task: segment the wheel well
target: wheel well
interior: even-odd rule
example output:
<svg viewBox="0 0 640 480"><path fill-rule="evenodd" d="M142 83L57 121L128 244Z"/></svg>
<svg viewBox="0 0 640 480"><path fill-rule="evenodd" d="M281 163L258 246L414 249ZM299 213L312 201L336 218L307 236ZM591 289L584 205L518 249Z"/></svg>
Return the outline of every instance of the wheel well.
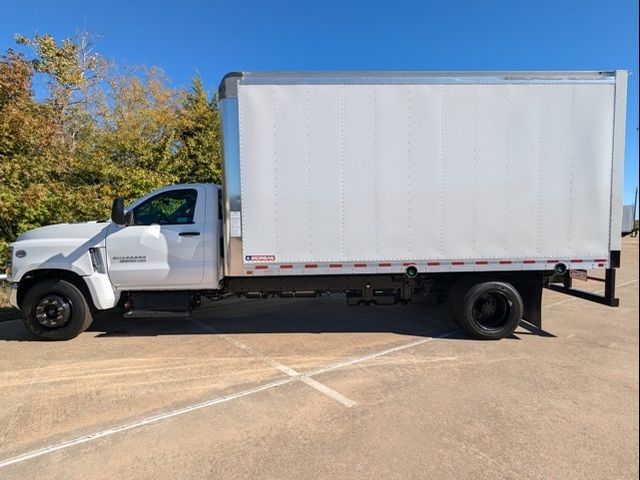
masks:
<svg viewBox="0 0 640 480"><path fill-rule="evenodd" d="M28 290L37 283L46 279L59 279L64 280L74 285L81 291L93 313L96 309L94 303L88 288L81 276L71 271L58 269L43 269L41 270L33 270L24 275L20 281L17 294L17 300L19 307L22 307L22 302Z"/></svg>
<svg viewBox="0 0 640 480"><path fill-rule="evenodd" d="M470 285L477 283L488 281L501 281L511 284L518 292L522 298L524 310L523 313L523 319L540 329L542 324L541 313L541 307L542 291L544 271L531 271L529 272L495 272L462 274L456 277L449 287L449 291L458 284L465 282Z"/></svg>

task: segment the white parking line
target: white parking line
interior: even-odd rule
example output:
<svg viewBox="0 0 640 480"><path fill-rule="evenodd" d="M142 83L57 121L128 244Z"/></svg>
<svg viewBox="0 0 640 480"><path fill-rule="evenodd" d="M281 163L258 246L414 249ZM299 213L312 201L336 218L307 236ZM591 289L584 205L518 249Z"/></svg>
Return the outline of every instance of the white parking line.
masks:
<svg viewBox="0 0 640 480"><path fill-rule="evenodd" d="M460 329L456 329L443 334L421 339L410 343L387 349L360 357L348 360L326 367L322 367L304 374L309 377L357 364L369 360L393 353L411 348L439 339L443 339L462 332Z"/></svg>
<svg viewBox="0 0 640 480"><path fill-rule="evenodd" d="M158 415L152 416L133 422L90 434L65 442L35 450L10 458L0 460L0 469L5 467L78 445L96 440L122 432L144 426L157 423L170 418L179 416L197 410L209 407L278 387L298 381L303 381L317 375L344 367L353 365L388 354L408 349L438 339L447 337L460 332L456 329L437 336L426 338L403 345L352 359L306 373L299 376L291 376L229 395L219 397Z"/></svg>
<svg viewBox="0 0 640 480"><path fill-rule="evenodd" d="M253 394L269 389L281 386L297 380L297 378L292 377L288 377L283 379L265 384L254 388L245 390L231 395L218 397L207 401L195 404L180 409L149 417L137 421L90 434L65 442L29 452L18 456L0 461L0 468L4 467L81 444L146 425L152 424L197 410L208 407Z"/></svg>
<svg viewBox="0 0 640 480"><path fill-rule="evenodd" d="M302 382L311 387L324 394L348 407L351 407L357 405L357 403L345 396L322 383L319 382L312 378L303 375L301 379Z"/></svg>
<svg viewBox="0 0 640 480"><path fill-rule="evenodd" d="M326 367L322 367L304 374L299 374L295 377L288 374L288 377L228 395L222 396L165 413L152 416L133 422L83 436L64 442L28 452L11 458L0 460L0 468L2 468L68 448L126 431L153 424L198 410L252 395L298 381L309 384L308 380L315 381L311 377L342 368L365 362L369 360L393 353L416 347L434 340L445 338L461 332L457 329L443 334L418 340L413 342L337 363ZM572 298L544 306L546 308L577 300L577 298ZM638 282L640 280L636 279L617 285L618 288ZM290 368L283 365L282 368Z"/></svg>
<svg viewBox="0 0 640 480"><path fill-rule="evenodd" d="M201 328L216 334L220 338L225 340L237 347L272 366L282 372L292 377L302 377L301 373L267 356L229 335L222 333L216 329L200 321L191 318L190 321ZM305 377L302 381L313 388L348 407L356 406L357 403L327 386L315 380Z"/></svg>

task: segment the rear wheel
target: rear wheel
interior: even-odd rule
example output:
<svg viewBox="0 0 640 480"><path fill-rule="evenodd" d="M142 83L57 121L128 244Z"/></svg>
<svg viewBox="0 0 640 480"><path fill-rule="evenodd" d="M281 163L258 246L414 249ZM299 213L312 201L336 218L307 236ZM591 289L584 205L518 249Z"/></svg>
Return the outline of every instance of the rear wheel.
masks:
<svg viewBox="0 0 640 480"><path fill-rule="evenodd" d="M463 283L454 286L449 297L449 310L452 318L472 336L479 339L496 340L510 336L517 327L523 314L523 302L517 290L510 283L495 281L488 281L475 284Z"/></svg>
<svg viewBox="0 0 640 480"><path fill-rule="evenodd" d="M91 324L93 319L87 302L81 291L72 283L62 280L48 279L34 285L27 291L22 305L23 321L27 329L37 338L41 340L66 340L74 338L87 329Z"/></svg>

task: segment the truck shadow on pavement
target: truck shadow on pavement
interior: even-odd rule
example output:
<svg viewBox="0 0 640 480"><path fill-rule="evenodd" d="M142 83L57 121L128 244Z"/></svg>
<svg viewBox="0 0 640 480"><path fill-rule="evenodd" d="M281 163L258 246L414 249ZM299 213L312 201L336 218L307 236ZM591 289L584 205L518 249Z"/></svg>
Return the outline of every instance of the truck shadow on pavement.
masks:
<svg viewBox="0 0 640 480"><path fill-rule="evenodd" d="M0 322L17 319L18 318L20 318L20 311L17 309L13 307L0 307Z"/></svg>
<svg viewBox="0 0 640 480"><path fill-rule="evenodd" d="M90 330L99 331L98 338L122 336L148 336L194 334L302 334L341 333L392 333L400 335L428 337L438 337L446 334L449 339L474 340L449 319L445 305L408 305L347 307L343 301L336 297L323 299L271 300L241 300L231 303L212 303L192 313L192 319L127 319L107 318L94 322ZM550 333L524 323L510 339L519 339L519 335L535 335L547 337L555 337Z"/></svg>
<svg viewBox="0 0 640 480"><path fill-rule="evenodd" d="M439 337L445 335L449 339L474 340L449 319L445 305L419 305L369 306L349 307L339 298L326 297L322 299L264 300L234 299L222 302L209 302L199 309L192 312L191 317L135 318L124 318L107 314L99 314L89 329L88 333L96 333L95 338L132 337L148 337L174 335L261 334L379 333L392 333L400 335L427 337ZM7 322L0 330L0 341L35 341L20 322ZM556 337L550 333L522 322L516 333L508 339L517 340L523 335L534 335L546 337Z"/></svg>

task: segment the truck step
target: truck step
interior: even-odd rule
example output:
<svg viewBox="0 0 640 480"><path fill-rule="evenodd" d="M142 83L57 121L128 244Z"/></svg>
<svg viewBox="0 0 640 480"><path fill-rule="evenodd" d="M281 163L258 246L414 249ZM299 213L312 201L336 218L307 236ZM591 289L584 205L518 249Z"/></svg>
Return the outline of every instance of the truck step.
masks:
<svg viewBox="0 0 640 480"><path fill-rule="evenodd" d="M123 314L123 318L129 319L130 318L187 318L191 315L189 311L172 311L150 310L132 310Z"/></svg>
<svg viewBox="0 0 640 480"><path fill-rule="evenodd" d="M126 307L132 312L143 312L137 313L133 316L157 317L174 316L185 313L186 314L198 304L197 298L190 291L159 291L155 292L136 292L129 295Z"/></svg>

